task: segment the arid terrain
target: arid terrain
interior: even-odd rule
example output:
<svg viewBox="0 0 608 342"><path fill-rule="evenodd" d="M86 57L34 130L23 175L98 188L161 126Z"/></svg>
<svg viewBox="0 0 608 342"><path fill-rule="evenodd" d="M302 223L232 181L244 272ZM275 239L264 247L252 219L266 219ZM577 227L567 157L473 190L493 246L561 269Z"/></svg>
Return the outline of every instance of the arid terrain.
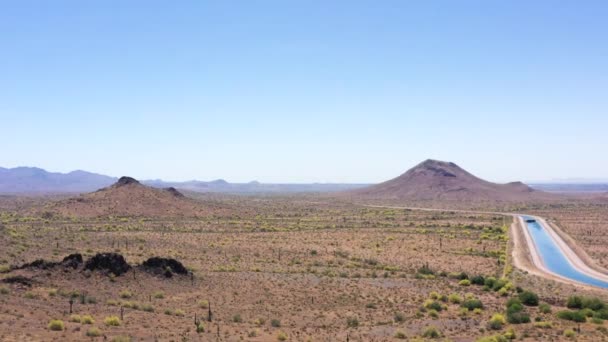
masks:
<svg viewBox="0 0 608 342"><path fill-rule="evenodd" d="M344 195L245 196L189 193L148 187L131 178L121 178L116 184L92 193L71 197L3 197L0 215L1 280L0 291L0 341L44 340L57 341L105 340L126 341L346 341L445 340L454 341L559 340L608 341L606 292L553 281L514 268L510 255L514 247L509 231L513 224L511 216L443 210L433 211L369 206ZM601 233L605 207L578 199L528 205L510 201L522 211L542 215L561 226L600 266L606 266L606 253ZM597 297L595 311L580 313L571 303L573 295ZM533 193L521 185L508 185L508 193ZM441 183L446 175L441 171L428 181ZM435 200L435 206L453 203ZM476 181L462 185L477 187ZM429 197L418 203L422 207Z"/></svg>

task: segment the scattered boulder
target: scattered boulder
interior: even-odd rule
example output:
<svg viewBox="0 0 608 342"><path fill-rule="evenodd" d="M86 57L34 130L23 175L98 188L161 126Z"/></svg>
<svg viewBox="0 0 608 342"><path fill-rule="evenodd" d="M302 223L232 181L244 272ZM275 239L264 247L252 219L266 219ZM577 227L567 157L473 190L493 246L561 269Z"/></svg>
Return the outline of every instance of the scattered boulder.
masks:
<svg viewBox="0 0 608 342"><path fill-rule="evenodd" d="M172 277L174 273L183 275L187 275L189 273L182 263L174 259L157 257L152 257L143 262L143 267L148 271L157 274L162 274L168 278Z"/></svg>
<svg viewBox="0 0 608 342"><path fill-rule="evenodd" d="M74 269L78 268L83 262L83 258L81 254L77 253L73 254L71 254L67 256L62 260L61 265L65 267L70 267Z"/></svg>
<svg viewBox="0 0 608 342"><path fill-rule="evenodd" d="M119 276L127 272L131 267L125 260L123 256L119 254L115 253L99 253L87 260L85 264L85 269L93 271L98 270L102 270L110 272L117 276Z"/></svg>

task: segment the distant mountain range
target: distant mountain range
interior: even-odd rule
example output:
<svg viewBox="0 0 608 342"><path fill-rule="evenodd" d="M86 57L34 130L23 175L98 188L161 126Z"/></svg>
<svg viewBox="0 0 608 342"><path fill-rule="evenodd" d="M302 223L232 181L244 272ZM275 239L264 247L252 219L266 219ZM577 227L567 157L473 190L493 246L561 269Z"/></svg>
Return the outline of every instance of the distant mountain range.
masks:
<svg viewBox="0 0 608 342"><path fill-rule="evenodd" d="M0 168L0 193L17 194L69 193L80 193L91 192L114 184L119 178L79 170L66 173L49 172L43 169L34 167L18 167L14 168ZM173 187L178 189L201 192L238 193L287 193L310 192L329 192L342 191L365 187L367 184L314 183L308 184L273 184L254 181L247 183L230 183L222 179L211 181L200 181L196 180L183 182L169 182L158 179L156 180L145 180L141 183L154 187L161 188Z"/></svg>

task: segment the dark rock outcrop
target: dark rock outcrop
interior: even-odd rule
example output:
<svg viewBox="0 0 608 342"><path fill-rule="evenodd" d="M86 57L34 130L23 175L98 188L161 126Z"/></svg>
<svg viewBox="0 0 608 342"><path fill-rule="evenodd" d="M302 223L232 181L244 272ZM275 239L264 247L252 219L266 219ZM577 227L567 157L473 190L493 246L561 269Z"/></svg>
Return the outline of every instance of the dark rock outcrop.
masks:
<svg viewBox="0 0 608 342"><path fill-rule="evenodd" d="M85 265L85 269L93 271L98 270L106 271L118 276L123 274L130 270L131 266L127 263L122 255L115 253L100 253L87 260Z"/></svg>
<svg viewBox="0 0 608 342"><path fill-rule="evenodd" d="M142 266L148 271L157 274L162 274L168 277L172 277L174 273L184 275L188 275L188 270L184 267L182 263L174 259L157 257L152 257L145 261Z"/></svg>

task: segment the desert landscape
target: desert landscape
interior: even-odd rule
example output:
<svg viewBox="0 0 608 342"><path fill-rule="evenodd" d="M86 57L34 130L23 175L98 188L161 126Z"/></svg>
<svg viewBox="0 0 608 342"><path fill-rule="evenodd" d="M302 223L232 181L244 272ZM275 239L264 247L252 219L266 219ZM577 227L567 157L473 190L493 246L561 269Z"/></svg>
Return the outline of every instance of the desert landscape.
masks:
<svg viewBox="0 0 608 342"><path fill-rule="evenodd" d="M608 159L602 154L608 146L608 1L507 1L435 0L431 1L269 0L260 1L22 0L0 2L0 342L314 342L469 342L608 341Z"/></svg>
<svg viewBox="0 0 608 342"><path fill-rule="evenodd" d="M604 319L608 319L605 290L553 278L537 270L526 252L526 243L515 243L513 232L521 228L509 209L546 217L572 239L567 241L583 253L589 263L602 271L606 261L599 226L605 208L601 201L543 193L519 184L496 185L476 178L453 163L426 160L395 180L368 188L321 194L249 195L181 192L174 188L153 188L126 176L114 184L89 194L46 197L6 196L2 202L0 241L2 249L0 339L8 341L36 340L187 341L335 341L446 340L454 341L567 340L575 336L579 340L595 341L608 339ZM515 267L513 257L520 258L521 268Z"/></svg>

